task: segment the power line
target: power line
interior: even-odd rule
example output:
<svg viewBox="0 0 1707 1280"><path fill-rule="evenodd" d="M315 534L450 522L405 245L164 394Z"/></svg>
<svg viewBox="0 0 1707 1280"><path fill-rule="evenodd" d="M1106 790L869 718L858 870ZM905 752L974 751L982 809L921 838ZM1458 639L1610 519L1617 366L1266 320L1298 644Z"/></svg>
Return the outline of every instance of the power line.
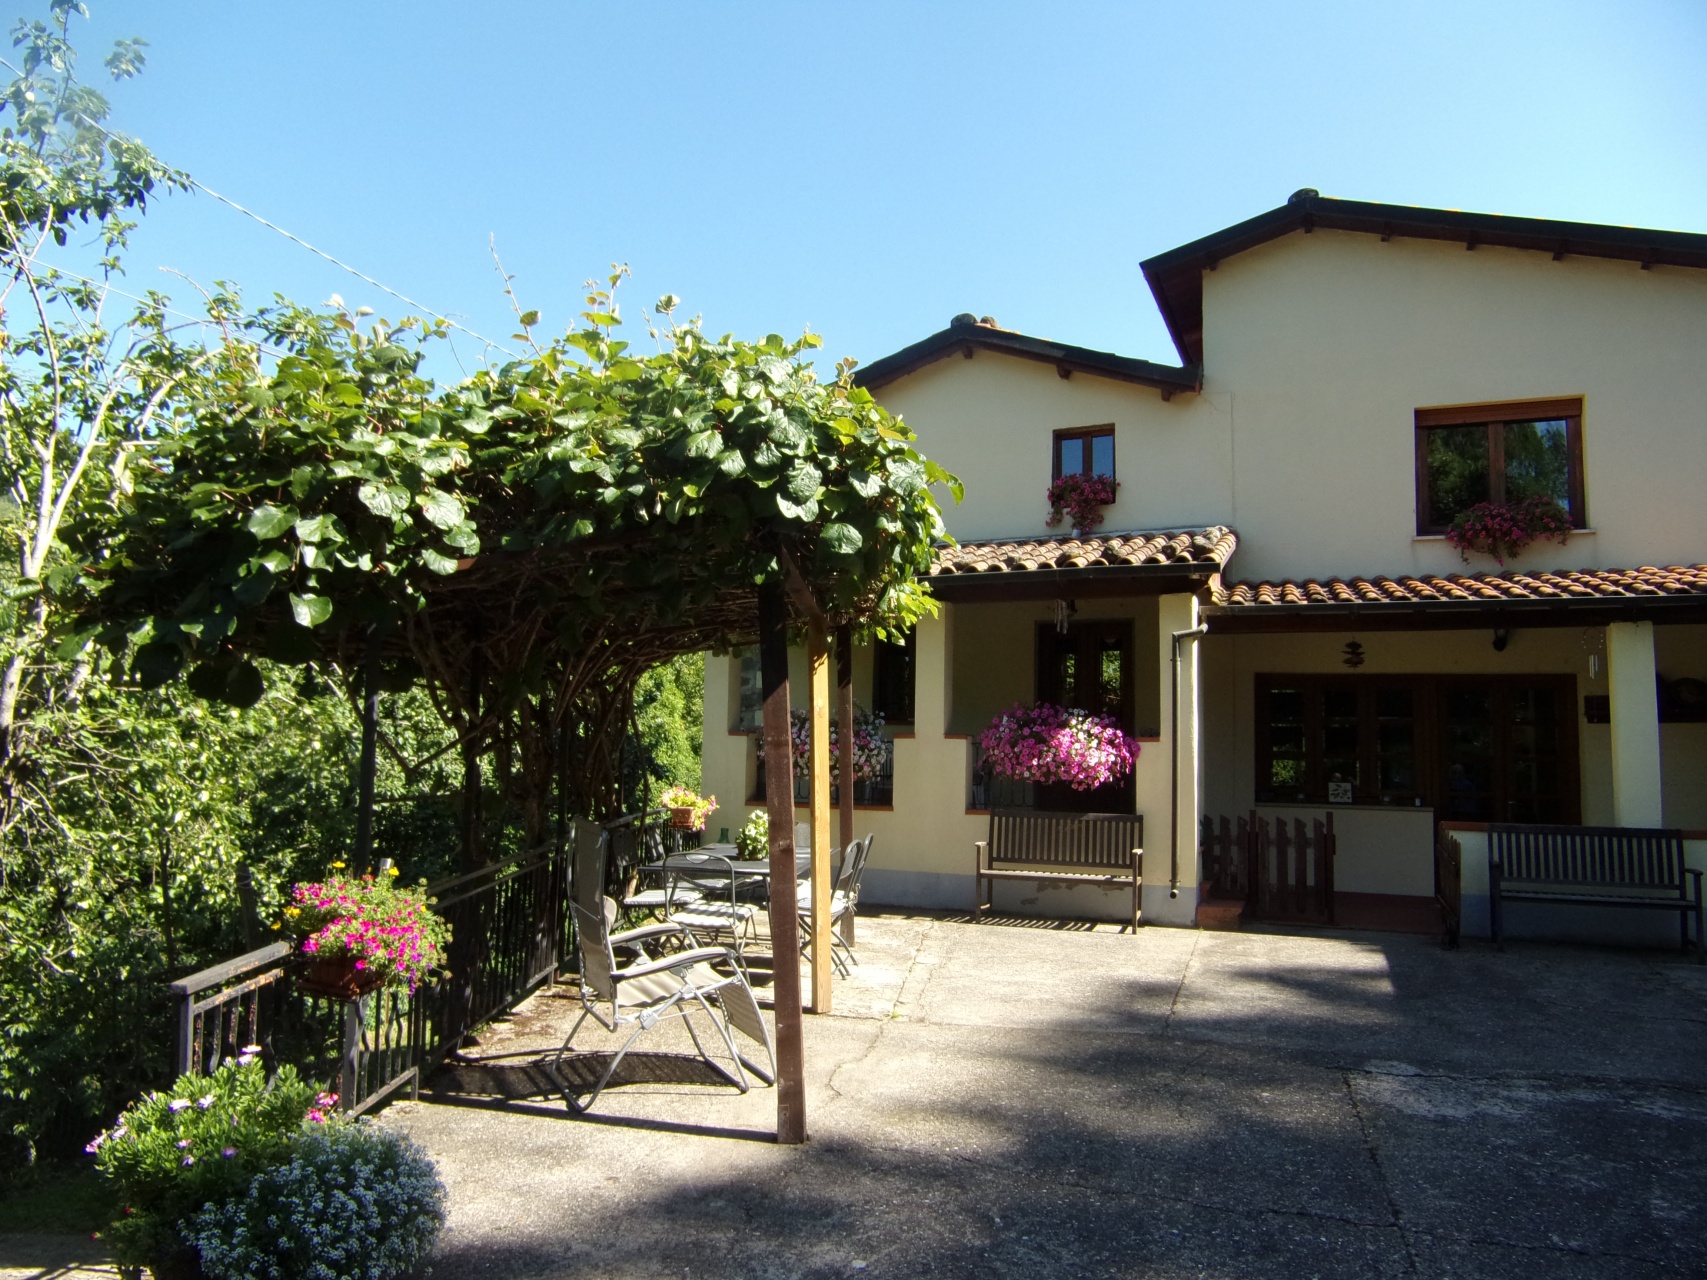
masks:
<svg viewBox="0 0 1707 1280"><path fill-rule="evenodd" d="M425 306L310 243L275 223L210 188L186 174L186 178L190 185L313 253L326 261L403 302L425 315L435 316L451 327L462 331L489 347L515 359L521 358L516 353L466 326ZM79 111L76 118L116 142L120 137ZM23 74L7 60L0 58L0 63L19 76Z"/></svg>

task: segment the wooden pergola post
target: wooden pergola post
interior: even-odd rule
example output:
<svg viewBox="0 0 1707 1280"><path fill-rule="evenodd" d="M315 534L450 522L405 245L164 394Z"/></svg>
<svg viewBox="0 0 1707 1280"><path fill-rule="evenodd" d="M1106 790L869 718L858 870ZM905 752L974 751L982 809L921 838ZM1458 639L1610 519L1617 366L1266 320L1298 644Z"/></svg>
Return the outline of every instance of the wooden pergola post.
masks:
<svg viewBox="0 0 1707 1280"><path fill-rule="evenodd" d="M769 827L770 889L770 926L773 954L773 1003L776 1031L778 1106L777 1142L796 1145L806 1141L802 1020L795 865L793 784L787 640L788 611L782 584L766 582L758 587L758 624L763 706L763 732L766 760L766 797Z"/></svg>
<svg viewBox="0 0 1707 1280"><path fill-rule="evenodd" d="M829 649L826 626L820 617L809 623L810 719L811 761L810 797L811 807L811 926L810 959L812 992L811 1007L815 1014L829 1014L832 1002L832 964L830 922L831 900L830 849L830 716ZM842 733L842 755L847 755L847 733L845 720Z"/></svg>
<svg viewBox="0 0 1707 1280"><path fill-rule="evenodd" d="M839 795L840 846L844 860L855 838L853 751L854 702L853 697L853 645L851 624L842 624L836 628L837 690L837 715L841 728L842 740L845 744ZM854 914L851 910L844 916L842 927L843 939L851 946L854 942Z"/></svg>

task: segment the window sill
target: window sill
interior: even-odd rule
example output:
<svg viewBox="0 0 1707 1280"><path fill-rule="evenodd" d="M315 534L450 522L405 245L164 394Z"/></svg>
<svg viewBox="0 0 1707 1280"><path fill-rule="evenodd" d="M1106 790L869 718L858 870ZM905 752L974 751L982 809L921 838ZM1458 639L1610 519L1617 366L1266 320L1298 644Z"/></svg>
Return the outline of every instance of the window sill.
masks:
<svg viewBox="0 0 1707 1280"><path fill-rule="evenodd" d="M1420 534L1413 536L1413 542L1447 542L1447 535L1442 534L1427 535ZM1571 538L1594 534L1598 531L1593 528L1584 528L1582 529L1572 529L1569 534Z"/></svg>

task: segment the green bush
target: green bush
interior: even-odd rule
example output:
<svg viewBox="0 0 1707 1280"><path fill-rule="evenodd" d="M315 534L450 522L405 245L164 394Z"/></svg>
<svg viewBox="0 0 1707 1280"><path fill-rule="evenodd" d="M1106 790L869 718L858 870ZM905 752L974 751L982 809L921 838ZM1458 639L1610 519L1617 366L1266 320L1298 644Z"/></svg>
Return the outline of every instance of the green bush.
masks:
<svg viewBox="0 0 1707 1280"><path fill-rule="evenodd" d="M329 1095L318 1096L287 1064L270 1081L263 1066L247 1053L241 1060L224 1062L211 1076L182 1076L169 1091L152 1093L125 1110L115 1125L88 1144L100 1171L114 1182L119 1200L117 1217L105 1235L122 1265L154 1265L180 1257L186 1251L177 1224L206 1204L223 1203L243 1195L257 1174L288 1159L289 1148L310 1115L325 1119Z"/></svg>
<svg viewBox="0 0 1707 1280"><path fill-rule="evenodd" d="M243 1195L204 1208L183 1224L183 1236L199 1251L203 1273L218 1280L388 1280L413 1270L428 1254L445 1219L445 1192L430 1158L409 1140L369 1122L329 1125L303 1134L294 1142L288 1162L257 1174Z"/></svg>

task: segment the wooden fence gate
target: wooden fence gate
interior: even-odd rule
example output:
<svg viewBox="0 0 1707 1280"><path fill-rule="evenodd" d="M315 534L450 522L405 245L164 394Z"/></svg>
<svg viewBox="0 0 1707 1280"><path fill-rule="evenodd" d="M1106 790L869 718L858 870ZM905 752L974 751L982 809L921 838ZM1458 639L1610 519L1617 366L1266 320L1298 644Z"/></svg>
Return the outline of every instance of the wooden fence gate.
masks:
<svg viewBox="0 0 1707 1280"><path fill-rule="evenodd" d="M1334 924L1334 861L1336 842L1331 811L1307 823L1304 819L1263 818L1254 811L1232 823L1224 815L1217 820L1204 816L1199 829L1203 877L1216 897L1245 901L1250 918L1281 922Z"/></svg>

